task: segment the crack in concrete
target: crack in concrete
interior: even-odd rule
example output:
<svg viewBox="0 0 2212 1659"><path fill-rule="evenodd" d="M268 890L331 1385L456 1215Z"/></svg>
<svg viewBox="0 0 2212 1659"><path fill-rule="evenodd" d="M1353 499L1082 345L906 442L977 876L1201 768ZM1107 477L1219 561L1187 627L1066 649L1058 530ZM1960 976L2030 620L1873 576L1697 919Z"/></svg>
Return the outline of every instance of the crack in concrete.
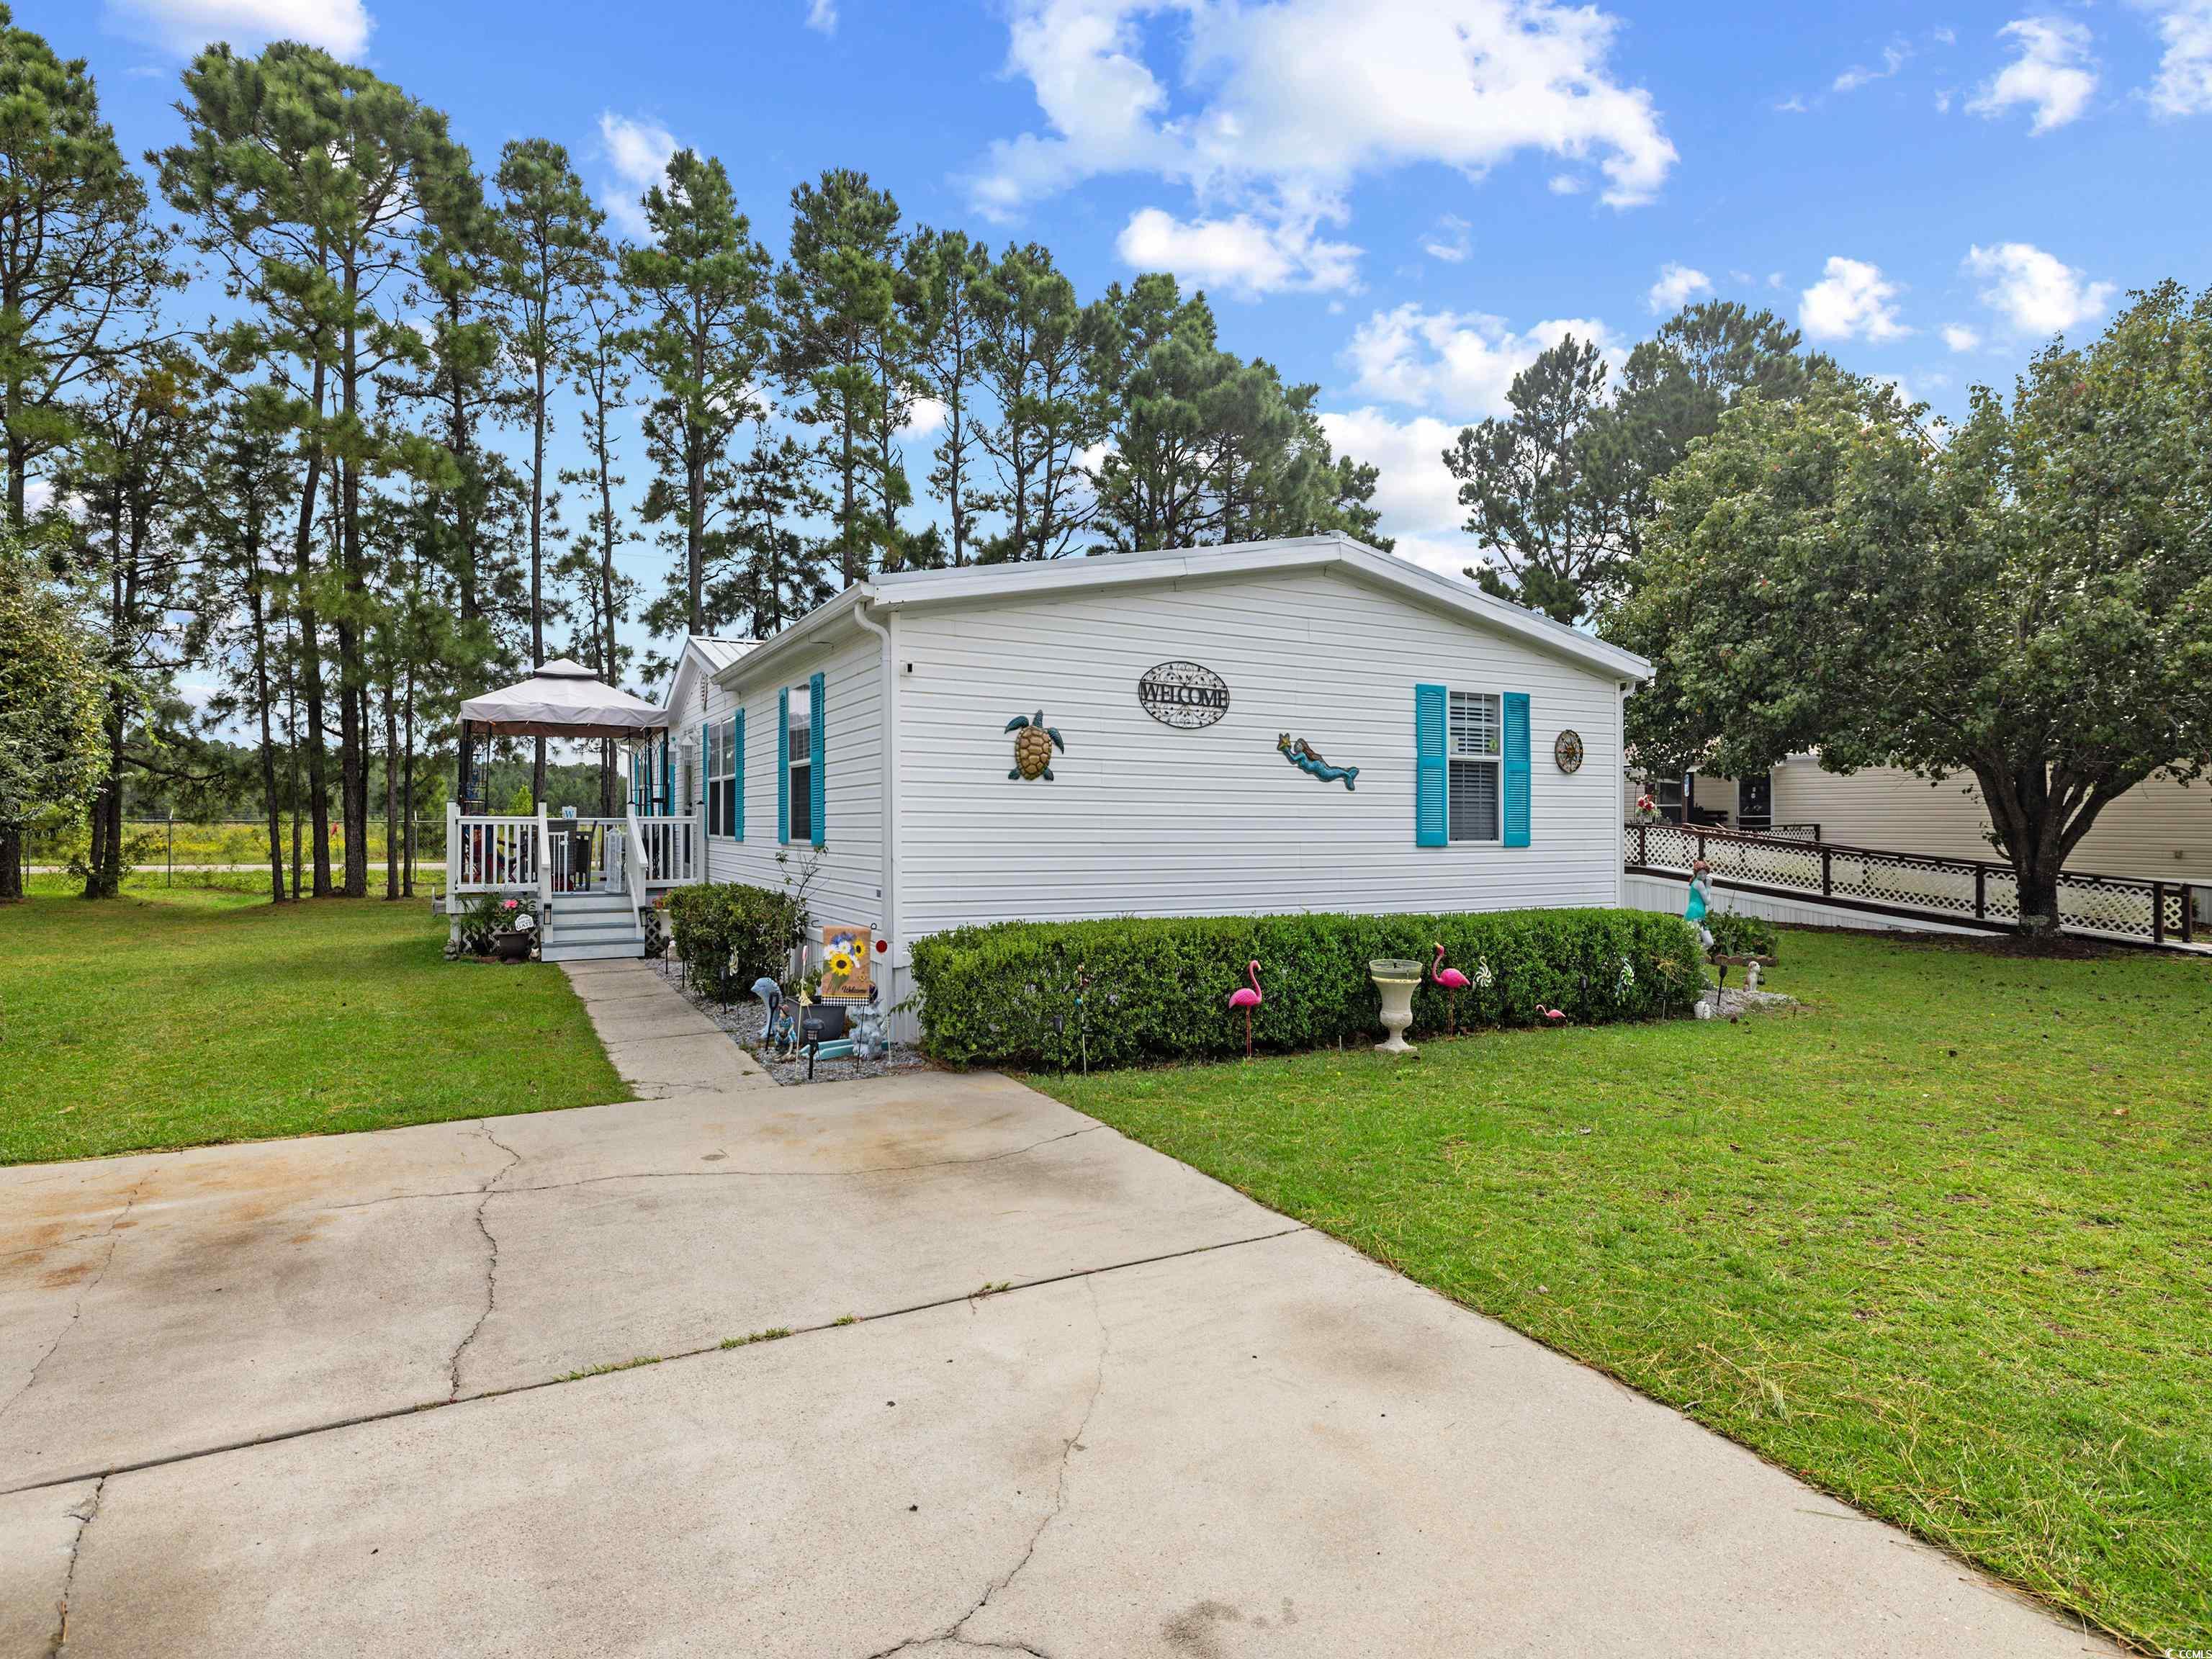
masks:
<svg viewBox="0 0 2212 1659"><path fill-rule="evenodd" d="M606 1374L578 1372L544 1377L474 1393L459 1400L434 1400L338 1417L292 1429L271 1431L98 1468L87 1468L0 1488L0 1498L158 1468L443 1409L448 1407L496 1400L585 1382ZM1300 1223L1268 1232L1054 1274L1012 1285L1005 1294L1047 1288L1075 1280L1262 1243L1311 1231ZM792 1337L810 1335L927 1312L974 1301L973 1293L963 1293L791 1329ZM718 1342L659 1355L655 1364L709 1358L728 1352Z"/></svg>
<svg viewBox="0 0 2212 1659"><path fill-rule="evenodd" d="M81 1321L87 1299L106 1278L121 1243L121 1224L131 1214L144 1188L154 1177L150 1172L132 1187L124 1206L103 1233L89 1237L106 1237L109 1246L97 1271L86 1281L75 1299L70 1317L31 1369L23 1382L0 1408L0 1416L12 1409L31 1390L46 1366Z"/></svg>
<svg viewBox="0 0 2212 1659"><path fill-rule="evenodd" d="M108 1476L99 1477L82 1511L67 1511L78 1524L71 1541L64 1583L57 1607L58 1620L55 1634L49 1647L47 1659L58 1659L66 1648L71 1599L79 1559L87 1534L100 1509Z"/></svg>
<svg viewBox="0 0 2212 1659"><path fill-rule="evenodd" d="M867 1659L888 1659L899 1653L940 1642L988 1651L1013 1652L1032 1656L1032 1659L1049 1659L1043 1650L1020 1640L1000 1641L979 1639L966 1635L966 1626L1021 1574L1030 1563L1044 1535L1066 1508L1068 1466L1095 1414L1103 1390L1106 1364L1110 1350L1110 1333L1099 1308L1095 1275L1085 1278L1100 1340L1091 1393L1073 1431L1065 1438L1057 1468L1053 1506L1040 1518L1019 1558L1007 1571L991 1582L963 1616L942 1630L905 1640L893 1647L867 1656Z"/></svg>
<svg viewBox="0 0 2212 1659"><path fill-rule="evenodd" d="M477 1126L485 1140L507 1155L508 1161L483 1184L474 1217L476 1226L484 1239L488 1254L484 1310L455 1349L448 1363L449 1382L448 1404L460 1397L460 1369L463 1358L495 1309L499 1254L498 1243L486 1223L486 1211L493 1196L496 1195L500 1181L522 1161L521 1154L501 1142L492 1133L488 1121Z"/></svg>
<svg viewBox="0 0 2212 1659"><path fill-rule="evenodd" d="M837 1179L983 1164L1024 1156L1043 1146L1102 1130L1107 1126L1094 1124L1084 1128L1049 1136L1013 1149L971 1158L949 1158L830 1170L724 1168L693 1170L645 1170L580 1177L573 1180L502 1187L501 1196L564 1190L592 1185L636 1181L707 1180L738 1177L768 1179ZM392 1194L326 1207L332 1212L349 1211L394 1203L481 1195L483 1188Z"/></svg>

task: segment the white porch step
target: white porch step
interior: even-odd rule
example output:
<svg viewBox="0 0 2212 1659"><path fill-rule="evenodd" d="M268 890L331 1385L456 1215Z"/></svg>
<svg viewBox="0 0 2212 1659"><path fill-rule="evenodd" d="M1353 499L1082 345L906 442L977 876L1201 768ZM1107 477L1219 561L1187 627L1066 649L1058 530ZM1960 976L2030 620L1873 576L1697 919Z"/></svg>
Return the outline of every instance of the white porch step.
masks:
<svg viewBox="0 0 2212 1659"><path fill-rule="evenodd" d="M638 958L644 957L642 939L603 940L589 942L558 943L548 936L540 945L540 959L545 963Z"/></svg>
<svg viewBox="0 0 2212 1659"><path fill-rule="evenodd" d="M593 894L592 893L557 895L550 900L550 915L556 918L576 915L635 914L636 902L629 895L623 893Z"/></svg>
<svg viewBox="0 0 2212 1659"><path fill-rule="evenodd" d="M608 928L549 931L542 938L540 949L617 944L642 948L642 936L635 929Z"/></svg>

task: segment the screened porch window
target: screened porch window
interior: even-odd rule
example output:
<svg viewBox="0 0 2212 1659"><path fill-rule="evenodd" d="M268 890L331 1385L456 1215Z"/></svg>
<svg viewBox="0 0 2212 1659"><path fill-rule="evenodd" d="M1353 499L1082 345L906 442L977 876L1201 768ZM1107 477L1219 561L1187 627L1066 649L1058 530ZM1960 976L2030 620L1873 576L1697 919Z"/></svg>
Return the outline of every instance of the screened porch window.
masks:
<svg viewBox="0 0 2212 1659"><path fill-rule="evenodd" d="M1494 842L1500 840L1500 778L1502 758L1502 722L1498 694L1454 691L1449 693L1448 805L1449 839L1453 842Z"/></svg>
<svg viewBox="0 0 2212 1659"><path fill-rule="evenodd" d="M810 688L803 685L791 688L788 698L789 710L787 780L789 841L794 844L811 843L815 836L811 809L811 702Z"/></svg>

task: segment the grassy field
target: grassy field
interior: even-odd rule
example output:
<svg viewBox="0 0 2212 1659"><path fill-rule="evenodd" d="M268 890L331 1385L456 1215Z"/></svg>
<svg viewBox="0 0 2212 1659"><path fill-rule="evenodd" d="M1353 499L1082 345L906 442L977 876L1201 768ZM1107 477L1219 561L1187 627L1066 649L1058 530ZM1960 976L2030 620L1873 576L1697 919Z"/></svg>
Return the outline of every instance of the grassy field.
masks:
<svg viewBox="0 0 2212 1659"><path fill-rule="evenodd" d="M230 884L131 883L123 898L94 904L68 896L66 878L34 878L28 902L0 908L0 1164L531 1111L623 1098L623 1090L557 966L447 964L441 958L445 929L423 902L327 900L276 908L252 893L250 872Z"/></svg>
<svg viewBox="0 0 2212 1659"><path fill-rule="evenodd" d="M2212 1645L2212 963L2132 953L2052 962L1971 946L1790 932L1771 987L1800 997L1802 1009L1729 1022L1493 1034L1428 1044L1417 1060L1330 1054L1232 1065L1037 1079L1060 1098L1698 1419L1840 1496L2141 1644Z"/></svg>

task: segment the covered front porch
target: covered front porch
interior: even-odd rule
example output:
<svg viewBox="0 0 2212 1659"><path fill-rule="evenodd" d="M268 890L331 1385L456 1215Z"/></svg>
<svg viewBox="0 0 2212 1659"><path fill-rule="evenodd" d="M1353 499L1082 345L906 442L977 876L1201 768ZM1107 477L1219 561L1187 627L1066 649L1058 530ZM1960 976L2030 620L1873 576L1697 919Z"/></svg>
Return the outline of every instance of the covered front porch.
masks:
<svg viewBox="0 0 2212 1659"><path fill-rule="evenodd" d="M489 895L534 899L538 919L540 957L549 962L643 956L646 947L643 912L667 889L706 878L702 826L696 814L674 811L672 791L655 799L635 792L622 817L580 815L572 809L550 812L542 801L527 815L469 811L458 802L447 806L446 885L441 902L458 939L461 914ZM536 736L665 748L668 716L660 708L601 683L580 664L556 659L519 684L463 704L463 753L477 740Z"/></svg>

